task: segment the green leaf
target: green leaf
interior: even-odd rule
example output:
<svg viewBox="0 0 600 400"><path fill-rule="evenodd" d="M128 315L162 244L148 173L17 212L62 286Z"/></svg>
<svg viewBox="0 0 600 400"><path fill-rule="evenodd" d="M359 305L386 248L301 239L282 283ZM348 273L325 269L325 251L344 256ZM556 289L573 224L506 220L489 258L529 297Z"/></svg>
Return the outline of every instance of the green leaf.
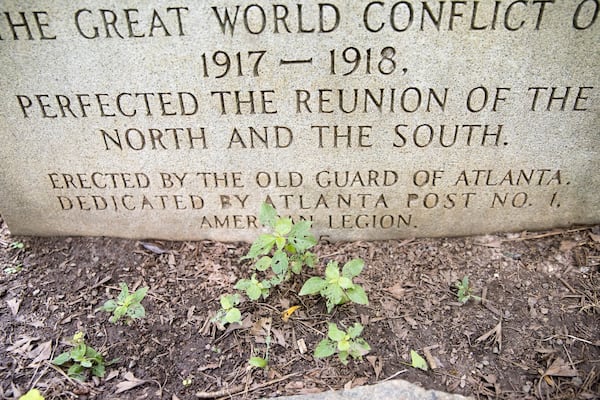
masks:
<svg viewBox="0 0 600 400"><path fill-rule="evenodd" d="M112 312L117 306L117 302L116 304L115 300L109 299L111 300L107 300L99 309L99 310L103 311Z"/></svg>
<svg viewBox="0 0 600 400"><path fill-rule="evenodd" d="M349 364L348 363L348 352L344 351L342 351L338 353L338 356L341 362L345 365Z"/></svg>
<svg viewBox="0 0 600 400"><path fill-rule="evenodd" d="M291 255L296 255L298 254L295 248L292 243L287 243L284 248L285 251Z"/></svg>
<svg viewBox="0 0 600 400"><path fill-rule="evenodd" d="M129 292L127 284L123 282L120 282L119 285L121 289L121 291L117 298L117 302L120 304L122 304L126 301L125 300L129 294Z"/></svg>
<svg viewBox="0 0 600 400"><path fill-rule="evenodd" d="M135 291L132 296L133 303L140 303L141 301L146 295L149 289L148 287L144 287Z"/></svg>
<svg viewBox="0 0 600 400"><path fill-rule="evenodd" d="M316 265L318 261L318 256L317 258L316 254L310 252L306 252L303 257L303 260L305 264L311 268L312 268Z"/></svg>
<svg viewBox="0 0 600 400"><path fill-rule="evenodd" d="M298 260L291 260L290 265L290 270L295 274L300 274L302 270L302 265L303 265L302 261Z"/></svg>
<svg viewBox="0 0 600 400"><path fill-rule="evenodd" d="M95 350L92 347L88 346L86 348L86 352L85 356L89 359L97 360L102 361L102 356Z"/></svg>
<svg viewBox="0 0 600 400"><path fill-rule="evenodd" d="M83 373L85 370L81 365L76 363L77 364L74 364L68 369L67 374L70 377L80 380L84 380L84 376Z"/></svg>
<svg viewBox="0 0 600 400"><path fill-rule="evenodd" d="M135 319L139 319L144 318L146 314L145 312L145 308L140 304L133 304L128 308L127 315L131 318Z"/></svg>
<svg viewBox="0 0 600 400"><path fill-rule="evenodd" d="M243 257L243 259L250 258L255 258L261 255L265 255L269 253L276 241L276 237L270 234L261 234L257 239L252 245L247 256Z"/></svg>
<svg viewBox="0 0 600 400"><path fill-rule="evenodd" d="M259 271L265 271L271 267L272 260L271 257L267 256L263 256L263 257L259 259L255 265L255 268Z"/></svg>
<svg viewBox="0 0 600 400"><path fill-rule="evenodd" d="M259 299L262 293L262 289L256 284L252 284L247 287L246 292L247 296L252 300L254 300L254 301Z"/></svg>
<svg viewBox="0 0 600 400"><path fill-rule="evenodd" d="M259 219L260 223L264 225L269 227L273 227L275 223L275 220L277 216L277 212L272 205L266 203L262 203L259 215Z"/></svg>
<svg viewBox="0 0 600 400"><path fill-rule="evenodd" d="M82 360L80 363L82 367L87 368L91 368L92 366L92 362L89 360Z"/></svg>
<svg viewBox="0 0 600 400"><path fill-rule="evenodd" d="M313 246L317 243L317 240L310 232L311 221L298 221L292 228L288 236L288 240L295 248L297 252L302 253Z"/></svg>
<svg viewBox="0 0 600 400"><path fill-rule="evenodd" d="M428 370L428 366L424 358L421 357L416 351L412 350L411 351L411 366L414 368L418 368L423 370L426 371Z"/></svg>
<svg viewBox="0 0 600 400"><path fill-rule="evenodd" d="M54 359L53 358L52 363L59 366L71 360L71 357L70 352L63 352Z"/></svg>
<svg viewBox="0 0 600 400"><path fill-rule="evenodd" d="M275 224L274 229L277 234L281 236L284 236L290 233L291 230L293 225L292 220L289 218L280 218L276 220Z"/></svg>
<svg viewBox="0 0 600 400"><path fill-rule="evenodd" d="M277 250L274 254L272 260L272 269L275 274L280 275L285 275L288 270L288 263L289 263L287 254L281 250Z"/></svg>
<svg viewBox="0 0 600 400"><path fill-rule="evenodd" d="M105 366L102 364L97 364L91 369L92 375L102 378L104 377L105 373Z"/></svg>
<svg viewBox="0 0 600 400"><path fill-rule="evenodd" d="M252 281L248 279L240 279L236 284L234 288L238 290L245 291L246 291L248 287L252 284Z"/></svg>
<svg viewBox="0 0 600 400"><path fill-rule="evenodd" d="M341 276L338 282L339 286L345 289L348 289L353 287L354 285L351 279L345 276Z"/></svg>
<svg viewBox="0 0 600 400"><path fill-rule="evenodd" d="M220 300L221 307L225 310L229 310L230 309L234 306L232 296L230 295L221 295Z"/></svg>
<svg viewBox="0 0 600 400"><path fill-rule="evenodd" d="M354 259L345 264L342 270L342 275L351 278L358 276L362 271L364 266L364 261L360 259Z"/></svg>
<svg viewBox="0 0 600 400"><path fill-rule="evenodd" d="M311 277L305 282L300 291L298 295L313 295L318 293L328 284L325 280L319 277Z"/></svg>
<svg viewBox="0 0 600 400"><path fill-rule="evenodd" d="M336 350L336 346L334 342L333 342L328 339L323 339L317 346L314 351L314 357L317 358L323 358L328 357L334 354Z"/></svg>
<svg viewBox="0 0 600 400"><path fill-rule="evenodd" d="M263 281L263 287L274 287L282 283L284 279L284 276L278 275L276 275L271 278L271 279L267 281Z"/></svg>
<svg viewBox="0 0 600 400"><path fill-rule="evenodd" d="M352 339L356 338L360 336L364 328L363 327L360 323L356 323L351 327L349 328L347 332L348 336Z"/></svg>
<svg viewBox="0 0 600 400"><path fill-rule="evenodd" d="M354 286L346 291L347 296L351 299L350 300L357 304L367 305L369 304L367 295L362 287L358 285L354 285Z"/></svg>
<svg viewBox="0 0 600 400"><path fill-rule="evenodd" d="M340 352L347 352L350 348L350 341L345 338L338 342L337 347Z"/></svg>
<svg viewBox="0 0 600 400"><path fill-rule="evenodd" d="M127 313L127 307L123 306L119 306L114 310L113 315L113 316L117 321Z"/></svg>
<svg viewBox="0 0 600 400"><path fill-rule="evenodd" d="M278 236L275 241L276 246L278 250L282 250L285 247L286 243L286 238L284 237Z"/></svg>
<svg viewBox="0 0 600 400"><path fill-rule="evenodd" d="M368 354L371 349L370 345L363 339L361 338L357 338L354 342L353 351L357 353L362 356Z"/></svg>
<svg viewBox="0 0 600 400"><path fill-rule="evenodd" d="M329 284L321 293L321 295L326 297L327 301L327 306L328 312L331 312L336 305L340 305L346 302L345 294L342 288L337 285Z"/></svg>
<svg viewBox="0 0 600 400"><path fill-rule="evenodd" d="M249 360L249 364L256 367L260 368L264 368L266 367L268 363L267 360L261 357L251 357Z"/></svg>
<svg viewBox="0 0 600 400"><path fill-rule="evenodd" d="M329 282L333 280L337 281L340 275L338 265L339 264L335 261L331 261L327 264L326 268L325 273L326 280Z"/></svg>
<svg viewBox="0 0 600 400"><path fill-rule="evenodd" d="M45 400L38 389L31 389L25 394L21 396L20 396L18 400Z"/></svg>
<svg viewBox="0 0 600 400"><path fill-rule="evenodd" d="M84 358L86 353L86 345L84 344L80 344L75 347L71 350L70 355L73 360L78 361Z"/></svg>
<svg viewBox="0 0 600 400"><path fill-rule="evenodd" d="M338 328L336 324L332 323L329 323L328 330L328 337L332 340L336 342L340 342L341 341L345 338L346 334L346 333Z"/></svg>
<svg viewBox="0 0 600 400"><path fill-rule="evenodd" d="M265 287L262 288L261 292L263 299L267 299L269 295L269 289ZM264 281L262 282L268 283L268 281Z"/></svg>
<svg viewBox="0 0 600 400"><path fill-rule="evenodd" d="M231 308L225 315L225 320L229 323L241 322L241 313L239 309L235 308Z"/></svg>

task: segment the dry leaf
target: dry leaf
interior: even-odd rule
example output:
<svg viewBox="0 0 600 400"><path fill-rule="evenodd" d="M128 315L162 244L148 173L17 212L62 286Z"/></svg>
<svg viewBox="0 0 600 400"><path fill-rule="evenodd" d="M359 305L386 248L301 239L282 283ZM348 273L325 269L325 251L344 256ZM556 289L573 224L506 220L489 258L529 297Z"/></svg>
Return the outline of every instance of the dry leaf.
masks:
<svg viewBox="0 0 600 400"><path fill-rule="evenodd" d="M375 373L376 379L377 380L378 380L383 368L383 363L381 359L379 357L375 356L367 356L366 358L373 368Z"/></svg>
<svg viewBox="0 0 600 400"><path fill-rule="evenodd" d="M556 358L544 373L544 376L573 377L578 376L577 370L572 368L561 358Z"/></svg>
<svg viewBox="0 0 600 400"><path fill-rule="evenodd" d="M271 328L272 322L272 318L268 317L264 317L255 322L250 329L250 333L257 338L266 337L270 335Z"/></svg>
<svg viewBox="0 0 600 400"><path fill-rule="evenodd" d="M6 302L11 311L14 317L15 316L18 314L19 308L22 300L14 298L14 299L7 300Z"/></svg>
<svg viewBox="0 0 600 400"><path fill-rule="evenodd" d="M479 240L475 242L478 245L486 247L495 248L499 248L502 246L503 240L502 238L496 236L490 235L488 235L483 237Z"/></svg>
<svg viewBox="0 0 600 400"><path fill-rule="evenodd" d="M193 305L188 309L187 314L187 322L192 322L194 318L195 305L194 307Z"/></svg>
<svg viewBox="0 0 600 400"><path fill-rule="evenodd" d="M19 354L25 356L31 351L32 347L31 343L40 340L36 337L31 337L23 334L20 338L7 348L7 351Z"/></svg>
<svg viewBox="0 0 600 400"><path fill-rule="evenodd" d="M115 378L119 375L119 371L117 370L111 370L108 374L104 379L105 382L107 382Z"/></svg>
<svg viewBox="0 0 600 400"><path fill-rule="evenodd" d="M288 346L282 331L278 329L273 328L271 331L276 340L276 343L285 348L289 347Z"/></svg>
<svg viewBox="0 0 600 400"><path fill-rule="evenodd" d="M561 241L560 247L559 249L562 253L563 252L569 251L578 246L578 243L574 241L566 240L562 241Z"/></svg>
<svg viewBox="0 0 600 400"><path fill-rule="evenodd" d="M406 289L404 288L402 283L396 283L395 285L384 289L386 291L394 298L398 300L404 300L405 298Z"/></svg>
<svg viewBox="0 0 600 400"><path fill-rule="evenodd" d="M286 384L285 388L289 390L293 389L294 390L303 389L304 387L304 382L302 381L292 381L287 384Z"/></svg>
<svg viewBox="0 0 600 400"><path fill-rule="evenodd" d="M217 363L210 363L198 368L198 372L202 372L208 370L219 368L220 365Z"/></svg>
<svg viewBox="0 0 600 400"><path fill-rule="evenodd" d="M600 243L600 235L596 235L596 234L590 232L589 235L592 240L597 243Z"/></svg>
<svg viewBox="0 0 600 400"><path fill-rule="evenodd" d="M289 319L294 312L300 308L301 307L297 305L295 306L290 307L283 312L281 317L283 321L287 323Z"/></svg>
<svg viewBox="0 0 600 400"><path fill-rule="evenodd" d="M136 378L131 372L128 372L123 375L126 380L117 384L117 389L115 393L116 394L122 393L129 390L139 386L147 382L147 381Z"/></svg>
<svg viewBox="0 0 600 400"><path fill-rule="evenodd" d="M494 328L477 338L475 341L479 343L490 339L493 341L493 352L497 354L501 352L502 346L502 319Z"/></svg>
<svg viewBox="0 0 600 400"><path fill-rule="evenodd" d="M28 353L28 358L33 358L32 362L28 366L28 368L36 368L41 365L44 361L49 360L52 354L52 344L51 340L46 342L42 343Z"/></svg>
<svg viewBox="0 0 600 400"><path fill-rule="evenodd" d="M412 329L417 329L418 327L418 323L413 318L408 316L404 316L405 321L410 325Z"/></svg>
<svg viewBox="0 0 600 400"><path fill-rule="evenodd" d="M435 357L431 354L430 350L439 346L433 346L431 347L427 347L423 348L423 352L426 360L432 370L439 368L439 366L437 361Z"/></svg>
<svg viewBox="0 0 600 400"><path fill-rule="evenodd" d="M145 249L150 251L154 253L159 255L162 254L169 252L153 244L146 242L140 242L140 243Z"/></svg>

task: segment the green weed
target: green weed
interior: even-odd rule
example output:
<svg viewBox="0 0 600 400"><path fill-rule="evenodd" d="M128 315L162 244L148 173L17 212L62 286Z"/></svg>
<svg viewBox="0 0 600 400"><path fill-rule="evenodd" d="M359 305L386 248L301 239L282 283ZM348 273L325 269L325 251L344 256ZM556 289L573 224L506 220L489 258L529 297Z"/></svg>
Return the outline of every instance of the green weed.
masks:
<svg viewBox="0 0 600 400"><path fill-rule="evenodd" d="M68 366L67 375L72 378L83 381L85 380L87 371L91 372L92 375L102 378L105 374L105 362L102 355L85 343L83 332L77 332L73 337L71 341L72 349L62 353L52 360L52 363L58 366Z"/></svg>
<svg viewBox="0 0 600 400"><path fill-rule="evenodd" d="M329 323L328 333L328 337L320 342L315 349L314 354L315 358L325 358L337 353L340 360L345 366L348 362L348 355L355 359L362 359L362 356L368 354L371 349L368 343L360 337L364 327L360 323L356 323L346 331L340 330L335 323Z"/></svg>
<svg viewBox="0 0 600 400"><path fill-rule="evenodd" d="M121 289L121 291L116 300L109 300L104 303L105 304L96 310L105 311L113 314L109 319L110 323L115 323L123 317L127 317L127 324L131 324L134 319L139 319L145 317L145 309L141 303L149 288L147 287L140 288L133 293L129 293L128 285L122 281L119 285Z"/></svg>
<svg viewBox="0 0 600 400"><path fill-rule="evenodd" d="M333 261L329 262L326 268L324 278L318 277L312 277L306 281L300 291L299 295L313 295L319 293L322 297L326 298L328 312L330 313L336 305L340 305L350 301L355 303L364 305L368 304L368 299L364 290L360 285L353 283L353 279L361 273L364 267L364 262L359 259L354 259L345 264L342 269L341 274L337 262Z"/></svg>

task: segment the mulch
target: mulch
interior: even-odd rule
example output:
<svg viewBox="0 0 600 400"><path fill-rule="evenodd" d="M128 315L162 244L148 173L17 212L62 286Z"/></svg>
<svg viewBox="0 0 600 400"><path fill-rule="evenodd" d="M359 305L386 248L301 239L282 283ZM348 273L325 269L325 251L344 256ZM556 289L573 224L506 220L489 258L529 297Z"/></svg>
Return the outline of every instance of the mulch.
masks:
<svg viewBox="0 0 600 400"><path fill-rule="evenodd" d="M243 322L221 330L211 321L219 307L219 295L232 292L237 279L250 276L249 263L239 260L250 249L246 243L141 241L110 238L60 238L12 237L0 219L0 398L13 400L35 386L47 399L162 399L215 398L253 399L348 388L401 378L428 388L485 399L600 399L600 226L459 238L417 239L374 242L319 243L314 250L322 260L314 273L321 274L328 259L344 263L359 256L367 266L357 280L368 293L369 305L345 304L328 315L323 298L296 295L310 271L277 288L266 301L241 303ZM75 380L49 361L69 348L69 339L78 331L85 332L86 342L112 361L103 378L89 377L84 383ZM363 337L371 346L370 354L343 365L337 357L314 359L313 349L326 334L329 321L348 328L358 321L365 327ZM143 303L147 316L130 324L108 322L109 314L95 310L107 300L118 295L120 282L126 282L130 288L150 287ZM456 283L467 275L475 297L465 303L458 301ZM412 367L410 353L414 350L427 361L428 371ZM251 368L247 361L253 356L263 357L268 353L268 368ZM285 322L282 312L295 304L301 307Z"/></svg>

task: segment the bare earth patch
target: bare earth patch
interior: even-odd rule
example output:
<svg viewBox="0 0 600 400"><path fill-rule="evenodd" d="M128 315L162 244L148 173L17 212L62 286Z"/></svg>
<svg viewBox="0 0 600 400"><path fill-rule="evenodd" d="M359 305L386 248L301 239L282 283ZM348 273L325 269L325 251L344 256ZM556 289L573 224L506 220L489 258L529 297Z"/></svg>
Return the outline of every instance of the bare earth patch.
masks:
<svg viewBox="0 0 600 400"><path fill-rule="evenodd" d="M324 299L296 295L307 275L273 292L267 302L242 302L244 324L220 332L210 320L219 308L219 295L231 292L237 279L248 276L248 263L239 261L250 246L242 243L188 242L139 241L103 238L12 238L0 219L0 397L12 400L36 386L47 399L179 399L215 397L248 399L315 392L360 386L398 377L430 388L487 399L594 399L600 397L600 227L466 238L421 239L398 241L319 244L313 250L320 256L319 275L327 259L342 263L359 256L367 265L358 279L369 295L369 306L345 305L327 315ZM115 363L107 367L105 379L89 378L84 384L73 380L48 361L68 348L67 341L79 330L85 332L88 343ZM311 352L324 335L329 321L348 327L359 321L365 326L363 336L373 349L362 362L352 361L345 367L336 357L315 360ZM109 314L94 311L107 300L118 296L120 282L126 282L131 289L149 285L150 290L143 302L148 316L129 325L108 323ZM475 295L483 299L459 303L454 283L468 275ZM251 355L265 355L267 337L271 337L268 370L247 368ZM426 372L409 366L411 349L427 359L430 369ZM294 304L302 307L285 323L281 312ZM22 250L12 244L23 242Z"/></svg>

